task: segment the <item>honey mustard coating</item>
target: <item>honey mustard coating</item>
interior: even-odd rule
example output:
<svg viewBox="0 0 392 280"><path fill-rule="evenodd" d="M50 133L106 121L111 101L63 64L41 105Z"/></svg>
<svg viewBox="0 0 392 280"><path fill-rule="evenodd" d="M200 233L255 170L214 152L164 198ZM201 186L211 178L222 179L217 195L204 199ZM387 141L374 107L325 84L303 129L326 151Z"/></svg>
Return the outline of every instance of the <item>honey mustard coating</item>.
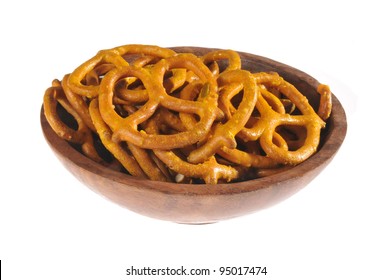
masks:
<svg viewBox="0 0 392 280"><path fill-rule="evenodd" d="M328 86L320 84L317 90L320 95L320 103L317 113L302 93L276 73L261 72L255 73L242 69L240 54L231 50L216 50L200 56L190 53L178 53L168 48L146 45L126 45L99 51L96 56L83 63L71 73L65 75L61 81L55 79L44 95L44 113L50 125L58 136L78 146L83 154L95 161L117 170L124 170L132 176L170 182L215 184L247 180L274 174L306 160L317 151L321 133L332 110L331 92ZM97 141L110 153L110 159L105 158L97 147ZM73 121L73 125L64 120L64 111Z"/></svg>

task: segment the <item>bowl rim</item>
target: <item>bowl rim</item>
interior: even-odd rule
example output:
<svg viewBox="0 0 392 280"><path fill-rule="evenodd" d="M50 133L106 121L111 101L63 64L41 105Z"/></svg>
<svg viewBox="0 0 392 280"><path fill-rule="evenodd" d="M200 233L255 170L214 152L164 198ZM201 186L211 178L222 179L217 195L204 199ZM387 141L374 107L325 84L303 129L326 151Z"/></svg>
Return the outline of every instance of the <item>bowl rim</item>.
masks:
<svg viewBox="0 0 392 280"><path fill-rule="evenodd" d="M67 141L62 139L53 131L45 117L44 112L43 105L41 106L40 119L42 131L47 142L57 155L62 157L73 164L89 172L117 182L129 187L143 188L170 194L203 195L221 195L237 193L250 192L260 189L269 188L274 185L288 181L303 175L314 169L316 169L332 159L343 143L347 132L347 121L344 109L337 97L332 92L332 112L330 117L327 122L329 131L318 151L305 161L289 169L270 176L239 182L211 184L192 184L176 183L156 181L136 177L110 169L90 159L82 154L70 145ZM251 60L255 59L260 60L275 67L290 69L299 79L304 80L313 87L317 88L319 82L307 73L277 61L258 55L237 51L243 59ZM171 47L178 51L192 49L203 51L217 49L198 47Z"/></svg>

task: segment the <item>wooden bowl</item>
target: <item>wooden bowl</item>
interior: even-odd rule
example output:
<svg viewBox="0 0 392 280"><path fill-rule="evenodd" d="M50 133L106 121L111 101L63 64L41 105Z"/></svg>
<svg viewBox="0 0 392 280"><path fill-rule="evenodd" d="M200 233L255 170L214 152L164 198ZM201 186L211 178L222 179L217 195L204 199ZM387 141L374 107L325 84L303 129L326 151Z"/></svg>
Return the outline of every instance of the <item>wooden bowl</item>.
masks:
<svg viewBox="0 0 392 280"><path fill-rule="evenodd" d="M262 178L236 183L209 185L195 185L159 182L136 178L126 174L114 171L94 162L75 149L64 140L60 139L51 128L41 109L41 124L43 132L48 144L61 162L73 175L92 190L102 195L111 201L132 211L149 217L181 223L198 224L215 222L244 215L270 207L288 198L303 188L317 176L331 161L343 142L346 134L347 126L345 112L339 100L333 95L333 111L322 136L318 152L304 162L281 173ZM267 58L251 54L238 52L242 59L242 67L252 72L269 71L276 71L285 79L296 86L302 93L306 95L312 105L317 109L319 96L316 90L319 82L307 74L294 68ZM213 49L190 47L175 47L174 50L178 52L190 52L200 55Z"/></svg>

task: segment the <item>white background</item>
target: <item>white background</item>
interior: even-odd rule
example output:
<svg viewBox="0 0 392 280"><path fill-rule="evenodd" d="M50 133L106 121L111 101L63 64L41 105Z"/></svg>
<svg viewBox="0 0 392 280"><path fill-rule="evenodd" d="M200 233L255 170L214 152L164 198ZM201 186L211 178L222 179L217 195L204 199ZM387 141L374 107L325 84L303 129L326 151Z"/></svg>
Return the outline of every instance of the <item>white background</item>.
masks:
<svg viewBox="0 0 392 280"><path fill-rule="evenodd" d="M0 142L1 177L0 198L0 255L3 279L107 279L116 280L133 279L124 272L132 266L206 268L217 269L221 266L266 266L268 273L265 277L240 276L235 279L391 279L392 241L391 219L392 205L390 120L392 115L391 84L391 22L388 1L198 1L40 1L15 0L0 2L0 98ZM189 226L147 218L123 209L93 193L68 173L54 156L42 136L39 120L39 114L44 92L54 78L60 79L99 50L129 43L152 44L165 47L189 45L230 49L258 54L291 65L308 73L331 87L346 109L349 127L344 145L328 168L301 192L277 206L248 216L204 226ZM218 274L204 279L226 279Z"/></svg>

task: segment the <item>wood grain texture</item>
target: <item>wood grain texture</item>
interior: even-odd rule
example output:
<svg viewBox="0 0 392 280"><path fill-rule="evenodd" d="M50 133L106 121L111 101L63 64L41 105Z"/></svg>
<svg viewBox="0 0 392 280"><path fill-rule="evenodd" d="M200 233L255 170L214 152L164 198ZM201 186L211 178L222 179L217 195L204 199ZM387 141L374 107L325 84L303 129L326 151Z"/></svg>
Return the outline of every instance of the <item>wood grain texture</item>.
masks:
<svg viewBox="0 0 392 280"><path fill-rule="evenodd" d="M129 175L112 170L94 162L80 153L65 141L59 138L51 128L41 109L41 124L43 133L48 144L63 165L77 178L92 190L113 202L132 211L149 217L181 223L199 224L215 222L248 214L270 207L288 198L303 188L317 176L331 161L343 142L347 131L347 125L345 111L337 98L333 95L333 111L322 136L319 151L303 163L278 174L253 180L236 183L209 185L195 185L158 182L136 178ZM242 68L252 72L269 71L276 71L285 79L297 87L305 95L316 109L318 105L319 96L316 90L319 83L316 79L301 71L289 66L267 58L251 54L239 52L242 59ZM194 47L173 47L176 52L192 52L198 55L211 51L213 49Z"/></svg>

